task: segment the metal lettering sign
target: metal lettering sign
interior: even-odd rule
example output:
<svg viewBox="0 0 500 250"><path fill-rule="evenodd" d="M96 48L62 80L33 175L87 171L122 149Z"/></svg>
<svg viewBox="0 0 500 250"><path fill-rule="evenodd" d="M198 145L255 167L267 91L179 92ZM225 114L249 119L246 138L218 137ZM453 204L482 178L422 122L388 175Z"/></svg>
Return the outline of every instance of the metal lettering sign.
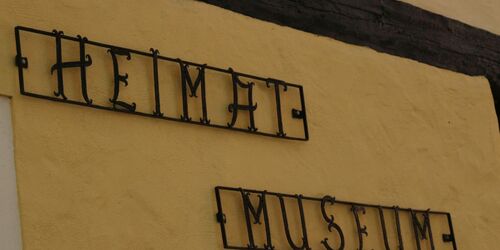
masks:
<svg viewBox="0 0 500 250"><path fill-rule="evenodd" d="M22 95L106 110L121 112L161 119L226 129L273 137L296 140L309 140L303 86L275 79L256 76L235 71L231 68L225 69L210 66L206 64L200 64L179 59L161 56L158 50L151 48L149 52L145 52L92 41L80 35L73 37L65 35L62 31L55 30L50 32L19 26L15 28L16 48L17 52L16 61L19 73L20 91ZM26 88L24 71L28 71L28 57L23 55L21 43L21 32L51 37L55 46L55 60L50 68L50 73L55 75L57 85L55 90L51 94L30 92ZM153 69L150 73L151 81L143 84L150 84L154 103L152 112L139 111L138 105L131 100L125 100L119 95L124 87L128 86L130 77L121 67L126 63L137 57L147 57ZM89 47L95 47L103 49L100 56L106 55L112 63L113 85L113 92L108 101L107 105L97 104L89 94L88 72L94 64L93 55L87 54ZM177 64L180 77L176 82L170 83L180 85L181 92L178 97L182 104L178 116L170 116L164 113L161 107L162 100L159 74L162 72L158 64L164 62ZM229 94L232 98L231 102L215 107L210 107L208 88L210 84L207 80L206 76L210 71L226 75L226 82L233 87ZM78 69L80 74L81 97L72 99L67 97L64 73L71 69ZM273 96L273 107L264 110L254 102L257 85ZM256 114L260 112L274 113L273 129L265 131L259 129ZM298 135L289 135L285 126L285 114L290 115L290 119L299 120L302 132ZM63 42L77 45L79 57L74 60L63 60ZM201 103L199 119L193 119L190 113L189 103L191 98L199 98ZM296 91L298 101L286 111L283 103L286 97L285 93L293 89ZM230 118L224 121L214 121L210 116L210 110L225 110ZM239 121L243 115L246 122L242 125ZM196 68L196 73L190 72L190 67ZM37 65L30 63L30 68ZM240 100L243 94L245 100ZM44 50L38 50L39 54Z"/></svg>
<svg viewBox="0 0 500 250"><path fill-rule="evenodd" d="M333 250L352 249L375 249L365 243L370 232L370 237L379 237L378 241L386 250L393 249L403 250L405 246L411 245L411 249L457 249L450 213L427 210L420 210L390 206L373 205L339 200L332 196L325 196L320 198L271 192L228 187L215 187L217 210L216 218L220 225L224 249L257 249L261 250L284 249L302 250L319 249ZM316 233L324 229L323 235L311 235L307 228L312 225L310 217L306 224L307 213L317 223L314 227ZM376 222L374 227L367 227L367 221ZM431 223L431 218L441 221L439 225ZM344 206L344 218L338 217ZM227 213L232 213L232 218L237 221L230 221ZM235 236L238 240L231 239L229 234ZM231 231L226 227L232 222ZM437 238L436 233L441 233L441 237ZM438 226L433 233L433 225ZM295 222L295 226L291 226L291 222ZM347 237L351 237L350 244ZM295 216L290 214L295 211ZM258 234L260 243L257 239Z"/></svg>

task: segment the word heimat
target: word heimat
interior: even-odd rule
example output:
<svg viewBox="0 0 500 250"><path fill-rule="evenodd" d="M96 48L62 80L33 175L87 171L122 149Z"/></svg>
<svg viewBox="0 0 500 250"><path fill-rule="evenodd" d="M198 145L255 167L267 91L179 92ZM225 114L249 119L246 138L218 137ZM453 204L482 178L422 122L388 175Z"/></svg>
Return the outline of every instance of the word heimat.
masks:
<svg viewBox="0 0 500 250"><path fill-rule="evenodd" d="M370 232L378 231L381 236L386 250L391 249L390 245L397 245L397 250L403 250L405 245L411 243L403 241L402 224L400 220L400 213L408 213L411 221L413 236L404 236L414 238L412 243L418 250L425 249L436 249L433 232L432 232L430 215L444 217L449 231L442 234L441 240L445 243L457 250L450 213L427 210L416 210L409 208L392 207L366 204L338 200L331 196L325 196L321 198L310 197L272 192L229 187L215 187L216 199L218 211L216 215L221 229L223 244L225 249L249 249L270 250L275 249L275 241L271 233L272 223L278 223L280 219L287 242L280 242L281 246L285 245L294 250L311 250L312 242L308 233L305 212L305 202L314 202L318 204L318 211L325 223L324 227L336 237L331 241L327 236L316 242L322 245L324 249L329 250L357 249L363 250L365 239L368 235L369 228L364 224L361 216L366 214L368 209L374 210L380 224L375 228L370 228ZM237 196L241 197L239 201L242 209L240 217L244 226L239 228L246 228L247 242L236 245L230 245L229 232L226 226L228 220L226 214L230 211L224 211L223 205L234 208L235 200ZM352 216L352 220L355 225L357 242L356 246L346 244L345 232L335 219L334 212L337 205L348 206ZM286 213L298 209L299 226L297 230L301 238L294 237L290 230L290 221L294 220ZM388 215L387 211L391 211L395 222L396 242L390 241L386 219ZM276 204L276 199L279 204L279 209L281 213L281 218L271 218L269 211L275 211L270 203ZM258 233L265 233L261 243L256 243L256 224L262 224L262 217L265 223ZM287 207L285 200L294 201L296 208ZM255 202L250 201L252 196ZM233 227L232 234L236 233ZM224 192L226 198L222 198Z"/></svg>
<svg viewBox="0 0 500 250"><path fill-rule="evenodd" d="M79 36L75 37L67 36L61 31L54 30L50 32L19 26L15 28L16 48L17 52L16 61L19 73L20 90L21 94L33 97L79 105L106 110L122 112L161 119L240 131L255 134L295 140L309 140L303 86L275 79L262 77L236 72L232 68L224 69L168 57L160 55L158 49L150 49L149 53L88 40L86 37ZM22 55L20 31L53 37L56 47L56 61L49 70L57 76L57 88L52 95L47 95L25 91L24 70L28 68L28 58ZM131 61L133 55L149 57L153 66L151 83L154 87L154 109L152 113L138 112L136 102L123 100L120 97L120 89L128 85L129 75L120 70L119 57ZM87 69L92 66L92 56L86 53L87 45L105 48L113 66L113 80L114 90L109 99L109 106L98 105L94 103L87 90ZM161 109L161 102L159 76L159 69L158 65L161 60L178 64L181 77L177 83L181 85L182 105L181 115L176 117L166 115ZM232 102L223 107L231 114L230 120L216 123L210 119L209 114L210 109L207 104L207 84L205 75L207 71L213 71L227 75L232 85ZM274 106L271 112L275 112L275 132L265 132L258 129L255 113L259 110L254 100L254 88L255 84L262 84L274 94ZM292 119L302 120L303 136L288 136L285 130L282 102L283 95L290 87L298 90L300 101L300 108L291 108L290 113ZM65 94L64 71L71 68L80 70L81 89L82 101L69 99ZM79 43L79 59L74 61L63 61L62 40ZM201 98L200 120L193 120L189 113L188 98ZM248 124L242 128L236 125L242 112L247 115ZM197 73L194 78L189 71L189 66L196 67ZM242 102L238 96L242 93L247 97ZM247 78L253 80L245 83L241 78Z"/></svg>

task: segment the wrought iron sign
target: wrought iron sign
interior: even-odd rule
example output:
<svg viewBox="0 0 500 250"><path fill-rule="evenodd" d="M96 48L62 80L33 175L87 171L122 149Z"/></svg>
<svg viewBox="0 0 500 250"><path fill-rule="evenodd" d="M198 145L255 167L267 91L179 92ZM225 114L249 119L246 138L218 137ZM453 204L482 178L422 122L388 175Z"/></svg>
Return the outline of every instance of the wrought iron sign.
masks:
<svg viewBox="0 0 500 250"><path fill-rule="evenodd" d="M147 52L96 42L79 35L75 37L67 36L61 31L56 30L49 32L26 27L17 26L15 30L17 56L15 62L18 67L20 90L21 94L28 96L89 107L105 110L115 111L161 119L233 130L260 135L296 140L309 140L303 86L275 79L256 76L235 71L231 68L224 69L160 55L158 50L152 48ZM50 68L50 73L55 74L57 85L55 91L49 94L30 92L25 87L25 73L28 69L28 57L23 55L21 43L21 32L51 37L55 45L55 61ZM129 75L120 67L137 56L147 57L152 65L151 81L141 83L151 85L154 98L154 107L152 112L139 111L136 103L131 100L125 100L121 98L120 93L129 83ZM93 56L87 53L90 46L104 49L101 53L106 55L112 63L113 85L113 92L106 105L96 103L89 94L87 73L93 65ZM180 77L176 82L167 84L179 84L181 90L180 97L182 104L178 116L169 116L163 112L160 79L160 62L165 62L177 64ZM232 84L232 102L216 107L209 107L208 88L209 84L205 75L211 72L219 73L227 76L227 83ZM257 85L270 93L273 97L274 106L266 111L274 113L274 131L264 131L259 129L255 114L261 110L261 106L254 102L255 94L255 89ZM67 97L64 75L70 69L79 69L80 76L81 98L72 98ZM76 44L79 51L79 58L73 61L63 60L63 42ZM285 115L300 122L302 133L296 136L287 134L284 121ZM296 106L284 111L283 100L287 97L286 92L293 88L298 94ZM201 106L199 119L193 119L190 113L189 103L191 98L200 98ZM230 118L226 121L215 121L210 118L210 109L224 109ZM244 116L247 124L236 123ZM196 73L190 72L190 67L196 68ZM243 93L246 100L240 100Z"/></svg>
<svg viewBox="0 0 500 250"><path fill-rule="evenodd" d="M279 249L310 250L315 245L317 249L335 250L350 249L373 249L373 247L366 247L365 243L370 232L370 237L380 237L378 242L383 244L384 249L397 249L402 250L411 245L411 249L457 249L452 223L451 214L447 212L401 208L397 206L389 206L373 205L339 200L332 196L325 196L321 198L228 187L216 187L215 192L218 211L216 217L220 225L224 249L254 249L267 250L278 249L277 245L281 245ZM315 219L318 224L315 228L324 228L324 235L315 235L317 239L313 241L306 222L306 206L318 215ZM345 230L346 225L338 220L347 218L337 218L344 207L344 217L352 217L348 220L354 225ZM240 214L233 223L232 231L227 229L227 224L231 221L226 214L230 212ZM431 226L431 217L442 222L433 233ZM366 227L369 215L375 218L369 221L378 221L376 226ZM233 243L229 236L230 232L239 236L239 243ZM441 233L440 244L437 244L436 233ZM290 216L292 211L296 211L295 217ZM290 225L295 218L295 227ZM256 241L259 234L260 242ZM351 236L351 242L346 239ZM409 221L402 221L404 217ZM280 243L276 238L281 239Z"/></svg>

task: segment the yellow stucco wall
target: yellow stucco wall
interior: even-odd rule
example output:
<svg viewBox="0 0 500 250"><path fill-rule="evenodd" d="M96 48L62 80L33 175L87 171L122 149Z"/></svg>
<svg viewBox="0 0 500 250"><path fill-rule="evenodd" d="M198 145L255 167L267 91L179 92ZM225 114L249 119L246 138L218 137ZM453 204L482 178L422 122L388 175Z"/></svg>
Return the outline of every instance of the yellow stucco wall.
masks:
<svg viewBox="0 0 500 250"><path fill-rule="evenodd" d="M259 21L199 2L182 0L156 1L88 1L0 1L0 94L12 96L16 165L24 249L222 249L219 227L214 218L216 210L213 188L218 185L252 188L317 196L328 194L347 200L450 211L453 217L459 249L495 249L500 228L500 199L498 195L500 158L500 136L488 83L483 77L471 77L291 29ZM91 109L20 96L18 92L17 68L12 64L15 53L14 28L17 24L47 30L58 28L70 35L83 34L93 40L144 50L155 47L163 54L222 67L231 66L240 71L301 83L305 90L311 139L307 142L288 141ZM47 78L48 69L33 72L30 78L38 88L45 85L54 87L55 77ZM109 71L94 71L93 78L111 86ZM368 228L373 234L366 239L375 250L381 247L374 228ZM110 88L104 88L92 98L109 99ZM355 246L354 231L349 231L348 245ZM128 74L133 75L144 69L128 68ZM411 240L404 249L415 249Z"/></svg>

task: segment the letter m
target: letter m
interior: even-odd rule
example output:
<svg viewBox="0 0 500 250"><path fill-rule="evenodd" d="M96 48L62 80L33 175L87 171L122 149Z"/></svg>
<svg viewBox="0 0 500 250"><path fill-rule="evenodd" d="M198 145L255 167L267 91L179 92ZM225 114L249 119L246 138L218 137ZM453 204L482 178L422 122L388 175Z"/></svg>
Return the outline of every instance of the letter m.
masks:
<svg viewBox="0 0 500 250"><path fill-rule="evenodd" d="M427 234L429 237L431 248L433 250L435 249L433 239L431 227L429 214L429 210L428 210L422 214L424 221L423 219L423 224L421 224L418 218L416 213L412 209L411 211L412 223L415 236L415 237L417 248L419 250L421 249L420 242L422 240L427 240Z"/></svg>

